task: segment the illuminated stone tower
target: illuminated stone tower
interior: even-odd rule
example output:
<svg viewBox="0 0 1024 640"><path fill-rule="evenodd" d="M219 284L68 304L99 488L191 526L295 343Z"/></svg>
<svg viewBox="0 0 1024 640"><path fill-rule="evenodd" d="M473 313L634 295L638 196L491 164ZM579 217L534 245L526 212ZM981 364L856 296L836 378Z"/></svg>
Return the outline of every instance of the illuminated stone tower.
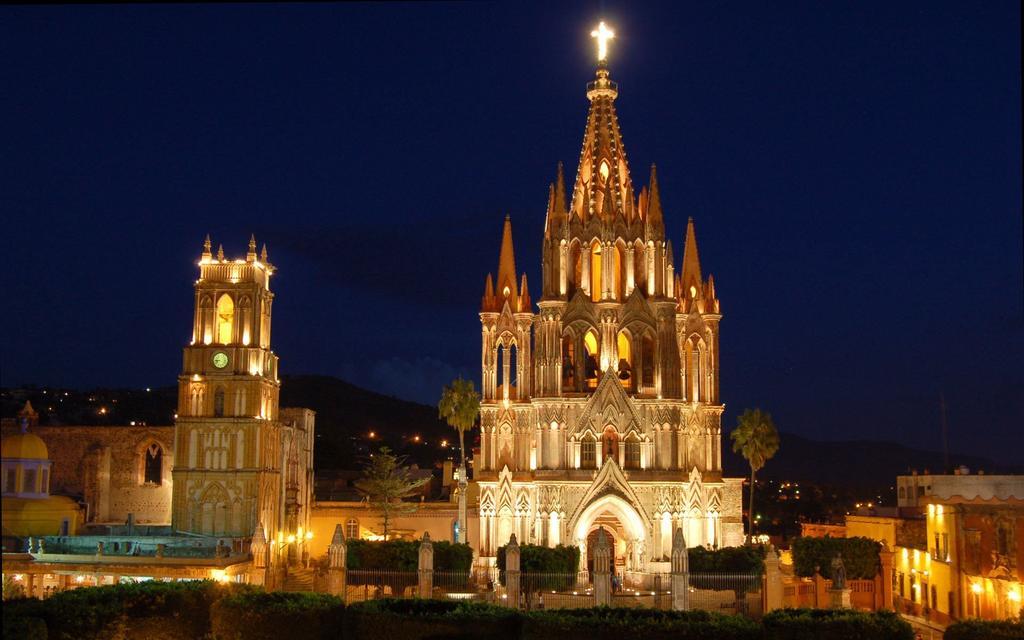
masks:
<svg viewBox="0 0 1024 640"><path fill-rule="evenodd" d="M257 257L255 238L251 239L245 259L225 259L222 247L214 257L208 236L199 263L200 276L195 285L195 309L192 341L184 348L182 372L180 376L173 473L172 523L175 531L222 536L251 536L259 524L267 531L277 530L282 521L285 501L282 471L286 458L282 446L285 440L278 414L279 387L278 359L270 349L272 302L270 280L275 268L267 261L266 247Z"/></svg>
<svg viewBox="0 0 1024 640"><path fill-rule="evenodd" d="M635 193L614 103L620 93L606 66L607 39L613 35L603 24L594 34L601 46L595 80L585 87L590 106L573 190L567 192L561 164L549 190L543 240L541 297L534 313L524 276L516 275L511 222L505 218L496 283L488 274L481 308L482 354L481 452L475 467L480 486L481 556L490 557L514 532L519 540L544 545L577 544L586 563L588 541L601 526L614 537L617 562L625 570L667 570L673 531L682 527L689 545L739 545L743 538L740 496L742 480L722 478L718 332L721 315L713 279L702 277L693 219L687 225L681 273L676 273L672 243L666 237L658 175L652 165L648 185Z"/></svg>

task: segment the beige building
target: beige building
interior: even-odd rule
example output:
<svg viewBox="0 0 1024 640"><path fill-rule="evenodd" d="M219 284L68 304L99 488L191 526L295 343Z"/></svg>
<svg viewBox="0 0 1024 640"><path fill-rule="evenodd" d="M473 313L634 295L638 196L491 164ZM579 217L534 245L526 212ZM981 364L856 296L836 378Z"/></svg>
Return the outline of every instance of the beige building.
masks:
<svg viewBox="0 0 1024 640"><path fill-rule="evenodd" d="M677 272L672 243L666 236L657 175L652 165L648 187L635 191L614 104L619 92L603 62L586 90L590 105L576 180L567 192L561 168L549 192L543 240L541 295L535 311L525 275L516 271L511 223L506 217L496 278L487 276L480 314L482 329L481 446L474 473L480 487L480 538L470 540L486 561L515 533L520 541L546 545L569 544L581 546L584 563L589 540L601 526L615 538L616 563L625 570L646 571L668 562L673 530L682 527L689 545L733 546L742 543L741 480L721 476L721 401L719 391L719 323L722 316L713 277L703 278L692 218L687 227L681 270Z"/></svg>

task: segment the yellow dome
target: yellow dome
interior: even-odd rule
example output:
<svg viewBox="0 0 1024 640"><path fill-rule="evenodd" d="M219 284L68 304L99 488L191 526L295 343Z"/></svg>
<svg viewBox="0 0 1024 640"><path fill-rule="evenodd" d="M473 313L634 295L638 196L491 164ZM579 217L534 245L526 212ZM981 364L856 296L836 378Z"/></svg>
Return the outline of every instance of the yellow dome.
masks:
<svg viewBox="0 0 1024 640"><path fill-rule="evenodd" d="M41 460L49 460L48 451L46 446L42 439L31 433L20 433L3 439L0 449L0 457L6 459L11 458Z"/></svg>

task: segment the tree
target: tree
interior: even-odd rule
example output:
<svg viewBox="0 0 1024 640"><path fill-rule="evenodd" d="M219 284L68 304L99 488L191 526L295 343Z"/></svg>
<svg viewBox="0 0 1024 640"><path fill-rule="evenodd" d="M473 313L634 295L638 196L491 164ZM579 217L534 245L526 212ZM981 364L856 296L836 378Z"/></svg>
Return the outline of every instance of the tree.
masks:
<svg viewBox="0 0 1024 640"><path fill-rule="evenodd" d="M752 540L756 523L753 505L754 489L756 472L762 468L768 459L774 456L779 447L779 436L770 414L759 409L747 409L739 416L737 427L731 432L730 436L733 442L732 451L739 453L749 462L751 469L751 481L749 507L749 534Z"/></svg>
<svg viewBox="0 0 1024 640"><path fill-rule="evenodd" d="M404 503L402 499L415 494L416 490L428 482L430 478L412 479L411 468L405 464L406 457L393 455L388 447L382 447L376 454L371 454L363 470L363 478L356 482L356 488L368 498L372 507L379 509L382 515L383 535L385 540L388 539L391 521L396 514L414 512L417 505Z"/></svg>
<svg viewBox="0 0 1024 640"><path fill-rule="evenodd" d="M459 377L450 384L444 387L438 406L439 416L458 432L459 437L461 460L461 469L465 469L465 458L464 436L465 432L472 429L479 413L480 397L476 391L473 382Z"/></svg>

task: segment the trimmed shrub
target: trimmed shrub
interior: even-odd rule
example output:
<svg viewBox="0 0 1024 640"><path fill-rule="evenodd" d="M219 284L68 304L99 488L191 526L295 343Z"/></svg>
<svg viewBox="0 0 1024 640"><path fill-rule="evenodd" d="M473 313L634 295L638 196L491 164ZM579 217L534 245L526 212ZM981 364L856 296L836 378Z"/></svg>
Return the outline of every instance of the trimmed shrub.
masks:
<svg viewBox="0 0 1024 640"><path fill-rule="evenodd" d="M313 640L341 637L345 606L339 598L324 594L275 592L269 593L251 590L223 598L214 603L210 612L212 636L218 640L277 640L294 636L299 629L302 637Z"/></svg>
<svg viewBox="0 0 1024 640"><path fill-rule="evenodd" d="M420 542L400 540L380 541L352 540L347 543L346 569L355 570L417 571ZM471 569L473 553L472 548L467 544L452 543L445 541L432 542L434 554L434 571L467 572Z"/></svg>
<svg viewBox="0 0 1024 640"><path fill-rule="evenodd" d="M6 599L3 603L3 610L2 637L30 640L47 640L48 632L46 623L42 613L42 602L37 599L23 598Z"/></svg>
<svg viewBox="0 0 1024 640"><path fill-rule="evenodd" d="M817 640L821 638L832 640L913 640L914 635L911 626L892 611L882 611L868 613L847 609L783 609L770 612L762 618L765 640Z"/></svg>
<svg viewBox="0 0 1024 640"><path fill-rule="evenodd" d="M350 638L397 638L412 640L432 638L444 638L448 640L473 640L477 639L512 640L519 638L521 615L513 609L479 603L418 599L383 599L353 604L346 609L344 634Z"/></svg>
<svg viewBox="0 0 1024 640"><path fill-rule="evenodd" d="M679 612L643 609L598 607L586 609L536 611L524 615L521 639L526 640L618 640L629 637L653 640L761 640L761 627L755 622L740 616L730 616L704 611Z"/></svg>
<svg viewBox="0 0 1024 640"><path fill-rule="evenodd" d="M210 603L232 591L232 586L218 585L212 581L170 582L146 581L148 582L76 589L58 593L43 601L37 601L33 615L44 620L50 639L97 639L131 635L162 640L183 640L206 636L210 630ZM8 613L6 602L3 610Z"/></svg>
<svg viewBox="0 0 1024 640"><path fill-rule="evenodd" d="M563 590L574 583L579 569L580 551L578 547L559 545L553 548L538 545L522 544L520 548L520 571L536 576L530 581L531 588L538 590ZM505 566L506 558L506 546L502 546L497 549L496 561L499 571L499 581L502 585L506 584Z"/></svg>
<svg viewBox="0 0 1024 640"><path fill-rule="evenodd" d="M795 573L802 577L812 577L817 567L822 576L828 578L831 574L831 564L836 555L841 554L848 579L873 579L880 570L880 543L865 537L837 538L827 536L820 538L800 537L793 540L792 551Z"/></svg>
<svg viewBox="0 0 1024 640"><path fill-rule="evenodd" d="M998 621L980 620L966 620L955 622L947 628L943 636L944 640L1024 640L1024 617L1016 620L1002 620Z"/></svg>
<svg viewBox="0 0 1024 640"><path fill-rule="evenodd" d="M756 574L761 576L764 572L764 559L766 555L766 548L762 545L748 545L737 547L726 547L713 550L709 550L703 547L688 548L688 563L690 573Z"/></svg>

